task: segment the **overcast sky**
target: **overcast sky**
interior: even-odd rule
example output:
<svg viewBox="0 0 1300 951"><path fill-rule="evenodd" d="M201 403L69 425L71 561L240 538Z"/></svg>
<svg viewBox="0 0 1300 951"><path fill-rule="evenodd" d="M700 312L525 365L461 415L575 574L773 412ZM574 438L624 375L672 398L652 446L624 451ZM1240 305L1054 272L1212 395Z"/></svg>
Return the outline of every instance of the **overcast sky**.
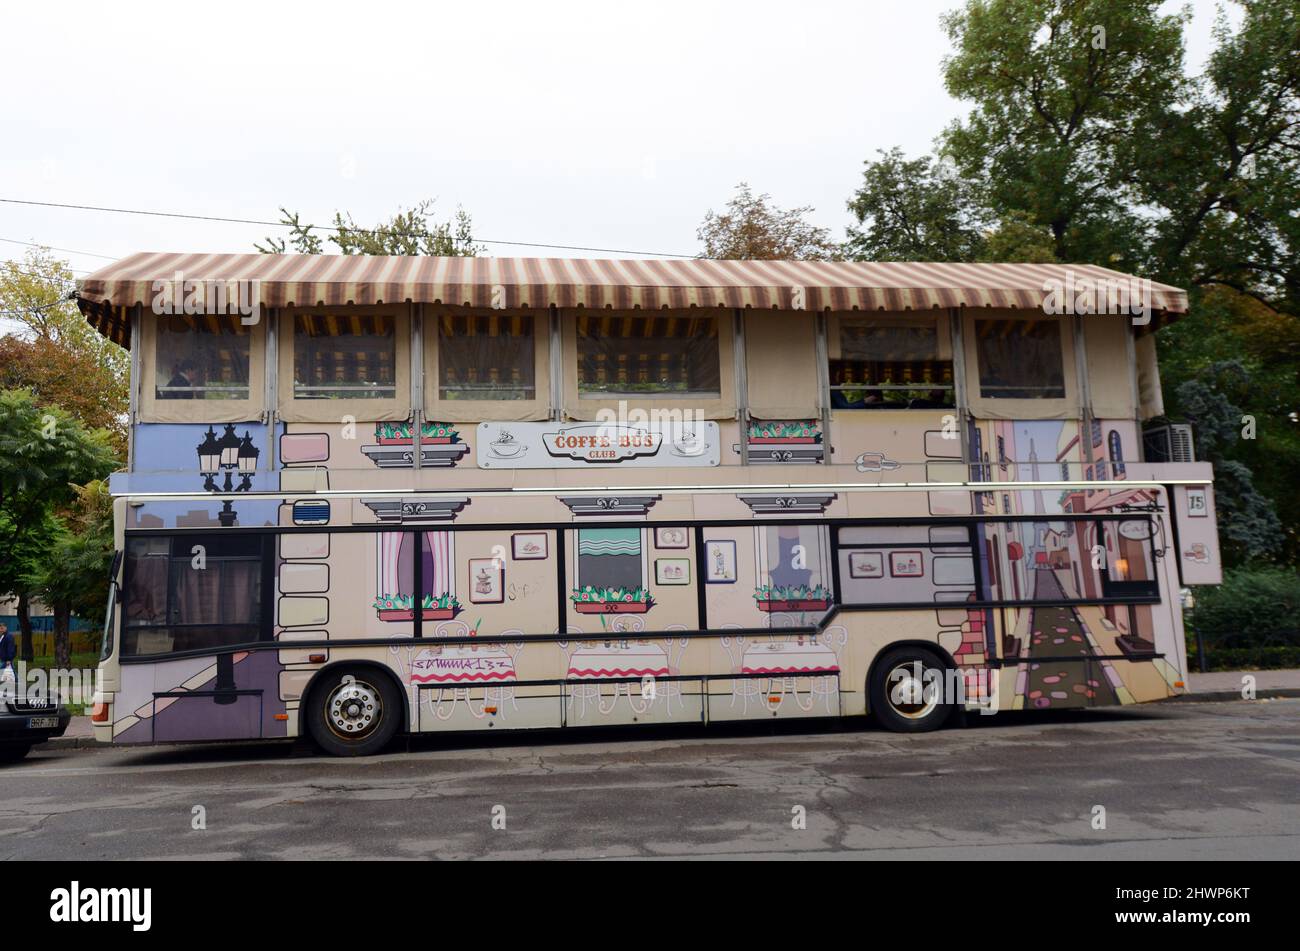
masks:
<svg viewBox="0 0 1300 951"><path fill-rule="evenodd" d="M912 155L926 151L943 126L966 111L943 91L939 62L949 48L938 18L958 0L875 0L583 2L335 3L45 3L6 4L0 40L0 88L4 93L0 163L0 197L272 220L281 204L301 212L305 221L324 222L342 208L367 225L425 197L437 198L440 218L460 204L472 213L478 238L692 255L698 251L695 231L706 209L722 207L742 179L784 206L815 205L814 220L842 237L863 160L896 144ZM0 237L117 257L142 250L237 252L276 229L0 204ZM1196 0L1187 61L1197 71L1207 55L1215 4ZM491 244L493 256L576 254ZM65 254L81 272L105 263L87 254ZM0 241L0 259L22 256L22 246Z"/></svg>

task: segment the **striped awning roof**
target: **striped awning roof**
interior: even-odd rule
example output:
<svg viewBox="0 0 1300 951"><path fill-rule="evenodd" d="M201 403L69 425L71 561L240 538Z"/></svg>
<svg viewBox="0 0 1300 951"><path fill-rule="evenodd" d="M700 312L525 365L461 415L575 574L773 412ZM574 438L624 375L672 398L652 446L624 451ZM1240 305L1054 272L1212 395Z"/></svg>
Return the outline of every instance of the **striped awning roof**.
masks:
<svg viewBox="0 0 1300 951"><path fill-rule="evenodd" d="M130 340L125 310L139 304L148 309L157 295L156 282L195 281L212 282L255 281L257 299L263 307L396 303L412 302L492 308L563 307L646 309L705 307L851 311L899 311L957 307L1042 308L1047 282L1076 287L1081 281L1129 283L1130 276L1092 265L972 263L726 261L704 260L605 260L566 258L493 258L161 253L142 252L97 270L81 282L80 306L100 332L127 346ZM1187 310L1187 293L1170 285L1146 283L1136 286L1155 314L1181 314Z"/></svg>

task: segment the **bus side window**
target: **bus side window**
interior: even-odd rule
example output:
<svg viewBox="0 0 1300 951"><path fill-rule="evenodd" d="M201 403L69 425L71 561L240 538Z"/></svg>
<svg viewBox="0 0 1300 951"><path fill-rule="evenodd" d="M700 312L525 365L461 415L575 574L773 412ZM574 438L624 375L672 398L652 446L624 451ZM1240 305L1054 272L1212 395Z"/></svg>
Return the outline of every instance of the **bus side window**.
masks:
<svg viewBox="0 0 1300 951"><path fill-rule="evenodd" d="M262 633L262 578L266 544L263 535L231 535L215 532L211 534L127 539L126 595L124 600L122 656L135 656L212 649L259 641Z"/></svg>

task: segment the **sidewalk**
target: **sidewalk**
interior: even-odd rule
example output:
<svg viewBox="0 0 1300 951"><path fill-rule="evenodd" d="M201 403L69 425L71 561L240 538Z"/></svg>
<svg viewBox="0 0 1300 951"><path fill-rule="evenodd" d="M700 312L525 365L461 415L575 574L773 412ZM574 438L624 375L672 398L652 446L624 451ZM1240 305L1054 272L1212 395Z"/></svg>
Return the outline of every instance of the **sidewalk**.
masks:
<svg viewBox="0 0 1300 951"><path fill-rule="evenodd" d="M1243 687L1242 678L1249 675L1255 677L1255 700L1263 700L1290 697L1300 697L1300 669L1283 670L1195 673L1188 675L1191 693L1171 699L1177 702L1210 702L1241 701ZM72 719L64 736L48 741L43 747L49 749L79 749L99 746L94 739L90 719L85 716L77 716Z"/></svg>
<svg viewBox="0 0 1300 951"><path fill-rule="evenodd" d="M1191 693L1179 699L1194 701L1225 701L1242 699L1243 678L1249 676L1254 677L1255 699L1269 699L1300 696L1300 669L1277 670L1211 672L1203 674L1194 672L1189 674L1188 681Z"/></svg>

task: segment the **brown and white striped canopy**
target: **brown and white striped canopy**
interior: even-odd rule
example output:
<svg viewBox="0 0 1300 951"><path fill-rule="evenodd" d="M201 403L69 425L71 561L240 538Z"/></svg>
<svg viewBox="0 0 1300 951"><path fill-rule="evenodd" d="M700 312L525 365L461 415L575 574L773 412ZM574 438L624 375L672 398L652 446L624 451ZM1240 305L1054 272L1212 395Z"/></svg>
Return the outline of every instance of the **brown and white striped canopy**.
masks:
<svg viewBox="0 0 1300 951"><path fill-rule="evenodd" d="M961 307L1041 309L1049 283L1075 287L1081 282L1129 284L1130 276L1092 265L967 263L726 261L710 260L604 260L571 258L401 257L322 255L194 254L141 252L100 269L82 281L79 304L97 330L124 345L130 345L126 309L141 304L147 311L162 287L177 282L253 282L261 307L334 306L408 302L495 308L581 307L619 310L705 307L850 311L901 311ZM1156 315L1186 313L1187 293L1170 285L1144 283L1134 287Z"/></svg>

